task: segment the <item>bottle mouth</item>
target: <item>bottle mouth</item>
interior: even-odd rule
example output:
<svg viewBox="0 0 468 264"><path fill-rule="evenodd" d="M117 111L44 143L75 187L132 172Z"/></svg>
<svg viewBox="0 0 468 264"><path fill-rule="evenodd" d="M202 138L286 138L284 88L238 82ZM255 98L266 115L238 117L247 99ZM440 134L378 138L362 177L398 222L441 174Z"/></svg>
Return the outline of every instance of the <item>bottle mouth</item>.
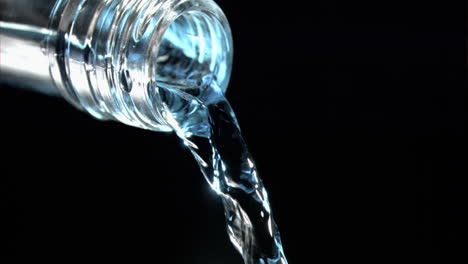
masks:
<svg viewBox="0 0 468 264"><path fill-rule="evenodd" d="M130 93L135 102L145 96L146 104L134 104L139 110L147 116L151 113L156 119L156 126L146 124L144 128L161 131L169 131L173 130L166 120L167 115L165 111L172 108L173 101L161 96L160 88L175 90L196 95L202 87L202 83L209 79L214 82L225 93L230 79L233 53L231 31L225 16L219 7L212 1L201 0L195 1L177 0L168 2L172 4L161 14L159 20L152 30L151 37L157 37L148 42L145 59L147 60L144 64L147 68L139 72L147 72L146 79L145 95L136 91ZM141 25L136 27L139 41L145 41L145 29L152 25ZM123 71L123 86L126 87L125 80L135 79L124 77L127 73ZM130 55L127 64L132 65ZM145 24L151 24L147 20Z"/></svg>
<svg viewBox="0 0 468 264"><path fill-rule="evenodd" d="M200 89L206 85L207 79L211 82L216 82L216 86L225 92L227 88L230 76L232 63L232 43L230 30L228 25L222 23L227 21L222 13L218 14L214 13L219 8L201 9L198 5L196 8L192 7L180 13L169 25L164 32L159 43L158 52L155 60L156 78L155 84L158 88L158 94L160 89L178 90L195 96L200 93ZM172 108L169 104L174 104L173 100L165 101L164 97L157 98L167 107L160 109L160 116L166 117L165 110Z"/></svg>
<svg viewBox="0 0 468 264"><path fill-rule="evenodd" d="M156 59L156 85L170 86L180 89L195 89L199 86L203 79L208 76L215 81L224 92L227 88L230 73L231 63L231 45L228 34L221 23L214 17L204 12L197 10L191 10L181 14L171 23L164 33L159 45L159 50Z"/></svg>

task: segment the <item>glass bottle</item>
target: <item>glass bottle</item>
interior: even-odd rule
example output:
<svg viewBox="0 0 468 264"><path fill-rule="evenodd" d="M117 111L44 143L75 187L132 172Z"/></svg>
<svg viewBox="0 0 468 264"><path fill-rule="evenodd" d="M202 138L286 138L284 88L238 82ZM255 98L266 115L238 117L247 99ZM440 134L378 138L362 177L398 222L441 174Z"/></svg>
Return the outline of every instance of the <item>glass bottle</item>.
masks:
<svg viewBox="0 0 468 264"><path fill-rule="evenodd" d="M158 95L158 83L163 83L177 89L196 89L203 76L210 74L225 92L229 80L232 62L232 38L227 20L221 9L211 0L0 0L0 82L8 82L12 86L27 88L47 94L60 96L76 107L99 119L119 121L132 126L158 131L171 131L165 120L161 99Z"/></svg>

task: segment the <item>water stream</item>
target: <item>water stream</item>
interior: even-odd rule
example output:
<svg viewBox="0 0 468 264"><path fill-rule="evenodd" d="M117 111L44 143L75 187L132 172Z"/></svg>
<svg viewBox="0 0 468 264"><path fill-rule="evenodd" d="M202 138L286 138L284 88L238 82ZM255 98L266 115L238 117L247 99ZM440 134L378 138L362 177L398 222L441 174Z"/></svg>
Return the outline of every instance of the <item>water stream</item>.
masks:
<svg viewBox="0 0 468 264"><path fill-rule="evenodd" d="M192 87L185 85L181 87L162 82L158 83L158 91L165 108L164 113L167 121L184 143L191 151L207 181L223 202L228 234L233 245L242 256L246 264L286 264L287 260L284 254L279 232L273 217L266 189L259 176L253 159L241 134L240 128L234 113L229 103L211 75L202 76L202 82Z"/></svg>

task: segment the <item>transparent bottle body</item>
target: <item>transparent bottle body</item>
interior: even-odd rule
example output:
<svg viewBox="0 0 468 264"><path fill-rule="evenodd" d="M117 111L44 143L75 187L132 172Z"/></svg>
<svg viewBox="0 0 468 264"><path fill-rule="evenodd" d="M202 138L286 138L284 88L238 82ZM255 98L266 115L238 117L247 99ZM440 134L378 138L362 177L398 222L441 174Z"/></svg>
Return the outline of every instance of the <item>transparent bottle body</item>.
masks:
<svg viewBox="0 0 468 264"><path fill-rule="evenodd" d="M45 51L47 36L53 36L53 32L48 29L49 16L55 4L55 1L40 0L36 1L24 0L0 0L0 77L3 82L7 82L14 86L36 90L48 94L58 94L49 75L49 64L48 57Z"/></svg>
<svg viewBox="0 0 468 264"><path fill-rule="evenodd" d="M159 131L171 131L165 120L163 102L158 95L159 83L178 89L197 89L196 83L208 74L214 77L219 85L225 90L229 79L232 61L232 42L230 30L227 20L218 6L211 0L55 0L0 0L0 82L8 82L12 86L32 89L43 93L61 96L73 105L99 119L116 120L132 126Z"/></svg>

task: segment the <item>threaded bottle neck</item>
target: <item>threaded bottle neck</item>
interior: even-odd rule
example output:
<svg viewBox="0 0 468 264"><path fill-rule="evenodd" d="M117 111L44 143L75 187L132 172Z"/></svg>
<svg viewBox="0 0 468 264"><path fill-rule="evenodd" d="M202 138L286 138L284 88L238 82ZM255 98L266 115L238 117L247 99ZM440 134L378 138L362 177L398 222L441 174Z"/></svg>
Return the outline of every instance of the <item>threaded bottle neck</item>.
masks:
<svg viewBox="0 0 468 264"><path fill-rule="evenodd" d="M52 13L49 27L57 30L58 38L50 39L48 45L49 57L51 61L51 74L58 89L67 100L77 107L88 112L96 118L116 120L129 125L157 131L167 131L172 130L164 118L164 107L158 92L158 85L163 83L177 89L193 89L195 83L206 75L212 75L225 91L229 79L232 61L232 42L229 26L223 12L210 0L140 0L130 1L124 0L104 1L69 0L59 2Z"/></svg>

